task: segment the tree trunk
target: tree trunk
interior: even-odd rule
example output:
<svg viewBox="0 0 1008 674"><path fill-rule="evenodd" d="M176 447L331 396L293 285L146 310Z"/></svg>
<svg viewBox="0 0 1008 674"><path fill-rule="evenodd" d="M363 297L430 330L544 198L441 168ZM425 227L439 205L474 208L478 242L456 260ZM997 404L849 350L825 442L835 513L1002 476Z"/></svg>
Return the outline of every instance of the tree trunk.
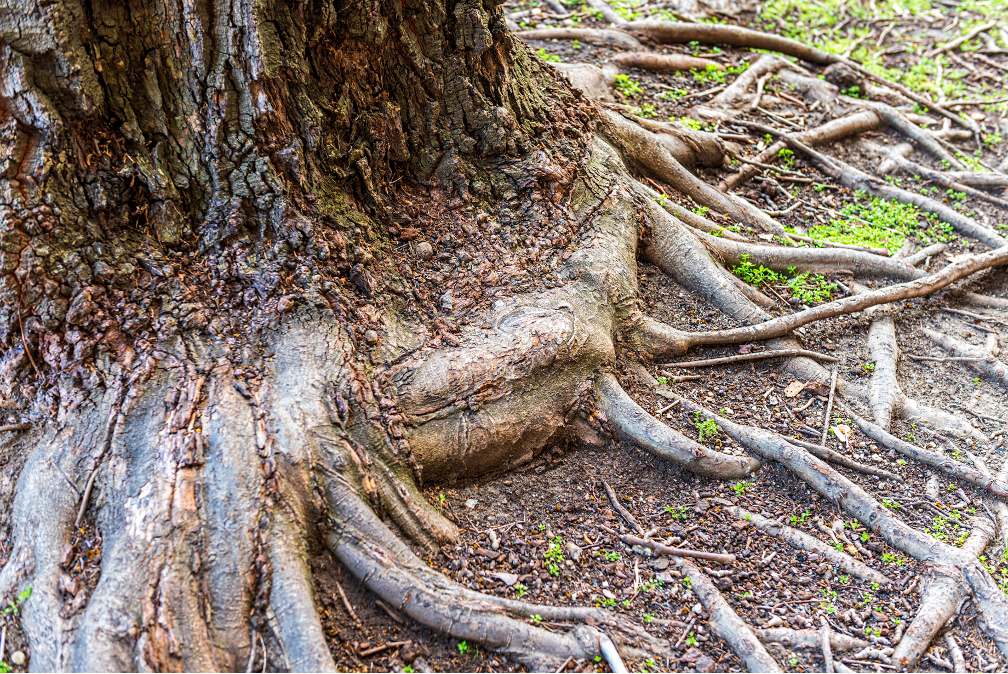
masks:
<svg viewBox="0 0 1008 674"><path fill-rule="evenodd" d="M0 575L0 595L32 586L22 617L35 669L239 669L263 635L273 668L321 670L333 667L314 608L307 555L324 543L361 578L387 569L376 591L417 619L537 662L598 651L588 635L552 635L503 614L525 612L445 583L425 599L416 599L417 574L434 577L373 513L428 550L455 538L456 528L425 501L415 486L424 475L447 480L514 466L557 438L597 364L612 360L614 320L629 311L609 299L634 295L635 214L629 200L616 209L604 259L583 253L569 265L571 284L518 300L499 292L492 325L484 324L497 282L479 283L493 265L515 267L539 287L587 217L616 189L611 151L584 181L592 140L589 105L509 32L493 0L290 3L57 3L5 2L0 8L0 200L2 396L32 422L35 448L21 472L10 514L0 522L16 544ZM76 549L63 549L81 519L101 534L100 576L75 577ZM431 253L450 260L430 273L421 268Z"/></svg>

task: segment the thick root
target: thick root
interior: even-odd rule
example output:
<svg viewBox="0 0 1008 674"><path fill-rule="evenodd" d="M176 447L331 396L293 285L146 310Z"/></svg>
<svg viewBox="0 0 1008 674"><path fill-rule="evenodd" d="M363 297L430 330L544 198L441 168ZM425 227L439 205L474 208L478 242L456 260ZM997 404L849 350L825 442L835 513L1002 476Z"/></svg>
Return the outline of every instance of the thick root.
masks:
<svg viewBox="0 0 1008 674"><path fill-rule="evenodd" d="M868 343L870 358L874 363L870 386L871 394L871 405L876 424L888 432L890 428L894 409L900 396L896 373L896 364L898 351L895 332L895 320L890 316L886 316L874 321L869 328Z"/></svg>
<svg viewBox="0 0 1008 674"><path fill-rule="evenodd" d="M772 628L768 629L756 629L755 633L762 643L779 643L789 649L813 650L821 648L821 632L814 630L796 630L785 628ZM833 652L841 652L858 651L871 646L870 642L833 631L830 631L830 645Z"/></svg>
<svg viewBox="0 0 1008 674"><path fill-rule="evenodd" d="M621 30L609 29L563 28L548 28L546 29L524 30L515 31L514 35L524 40L576 40L590 44L606 47L613 47L636 50L642 49L641 43L631 35Z"/></svg>
<svg viewBox="0 0 1008 674"><path fill-rule="evenodd" d="M620 436L644 450L677 464L694 473L726 480L743 479L757 470L762 464L754 458L732 456L712 450L689 439L654 418L629 397L612 374L604 373L596 376L596 389L600 406L614 429Z"/></svg>
<svg viewBox="0 0 1008 674"><path fill-rule="evenodd" d="M691 587L710 616L709 624L713 632L730 646L733 652L743 661L750 672L781 672L780 667L757 638L750 627L739 617L721 595L707 576L688 560L678 557L671 557L672 562L691 580Z"/></svg>
<svg viewBox="0 0 1008 674"><path fill-rule="evenodd" d="M618 53L609 60L622 68L633 68L657 72L669 72L688 71L694 68L702 71L710 68L723 71L724 67L709 60L682 54L663 54L650 52Z"/></svg>

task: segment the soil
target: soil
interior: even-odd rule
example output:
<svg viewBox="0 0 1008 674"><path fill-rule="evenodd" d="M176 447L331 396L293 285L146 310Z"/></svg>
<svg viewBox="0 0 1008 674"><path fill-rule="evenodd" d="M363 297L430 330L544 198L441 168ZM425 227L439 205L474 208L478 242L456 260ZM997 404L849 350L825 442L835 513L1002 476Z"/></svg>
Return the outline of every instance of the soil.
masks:
<svg viewBox="0 0 1008 674"><path fill-rule="evenodd" d="M927 568L865 533L859 523L846 521L845 530L864 543L857 557L896 581L890 589L876 588L761 532L723 511L726 504L737 504L826 540L815 524L846 520L844 514L776 464L766 464L748 481L730 484L699 477L602 434L600 443L555 445L519 471L470 484L424 486L427 497L461 527L461 540L428 561L456 581L483 592L551 604L607 606L675 644L676 659L627 663L630 669L660 671L739 671L745 666L707 627L704 611L669 560L627 547L605 530L631 531L609 502L602 483L611 485L622 503L654 538L684 548L736 554L738 562L728 565L702 563L735 611L750 625L817 629L824 615L834 630L889 646L898 626L914 617ZM476 645L439 635L382 605L323 549L312 561L320 616L338 667L347 671L520 671L525 668ZM808 388L791 399L783 392L792 380L774 359L698 370L699 379L668 387L730 417L815 442L824 425L825 396ZM852 458L900 474L896 483L837 467L839 471L877 497L887 499L909 524L961 543L968 530L968 513L982 513L982 494L939 473L940 503L927 506L920 499L931 470L902 460L855 430L847 446L830 433L828 445ZM910 396L945 409L966 409L991 417L1008 418L1006 390L976 375L966 363L917 362L904 357L899 364L900 385ZM919 331L930 326L980 346L992 330L1004 340L1008 323L982 323L941 310L956 300L943 293L893 307L902 354L945 355ZM647 312L685 331L731 327L733 321L675 284L654 267L642 263L640 281ZM815 323L800 332L805 348L836 355L838 372L851 379L871 376L865 337L873 315L861 313ZM644 90L631 104L652 103L659 119L687 117L691 105L654 97L672 88L698 93L714 85L688 76L628 71ZM951 628L971 670L1002 671L1008 664L977 625L977 612L967 604ZM32 448L23 445L18 432L4 432L0 446L0 567L10 554L6 520L16 478ZM669 405L635 374L623 354L615 369L625 389L645 408L691 438L699 436L695 419ZM98 536L86 521L70 543L66 569L86 580L100 561ZM933 449L979 453L996 469L1008 450L959 440L952 449L908 424L896 422L892 432ZM794 169L829 187L824 193L807 184L785 185L789 192L807 201L851 202L854 196L796 158ZM551 41L529 43L568 62L603 63L613 52L586 44ZM490 299L474 283L452 286L459 312L455 321L479 320ZM771 655L788 671L823 671L822 654L770 644ZM1008 298L1008 276L1001 270L977 274L963 289ZM711 55L710 61L733 67L754 58L749 51L683 46L660 49ZM875 167L852 142L820 149L871 173ZM453 277L437 257L425 271L431 302ZM14 650L28 653L14 611L4 616L7 662ZM545 264L531 267L510 292L553 283ZM1004 214L991 205L969 198L961 208L976 211L978 220L1004 221ZM740 193L775 211L780 205L752 181ZM700 440L729 453L743 453L739 445L719 434ZM1008 429L1007 423L972 417L988 438ZM781 218L783 225L806 226L812 215L802 207ZM721 347L690 354L687 360L735 354L740 347ZM664 364L648 364L652 377L667 377L685 372ZM567 670L607 671L604 662L572 661ZM903 142L893 131L868 133L881 143ZM975 245L957 237L948 254L973 250ZM963 516L947 520L939 532L934 509ZM870 664L854 662L850 653L841 656L853 669L866 672ZM588 403L581 415L598 426L598 415ZM929 653L948 660L944 645L937 640ZM756 155L761 138L754 136L743 152ZM940 169L930 156L916 153L913 160ZM929 261L933 271L948 261L943 254ZM723 172L702 171L703 177L714 184ZM794 307L782 301L772 314L791 312ZM261 652L250 665L256 672L264 667ZM668 196L692 208L689 199L669 191ZM985 162L1001 160L987 148ZM568 626L543 623L548 629L565 630ZM511 1L505 11L525 8ZM586 17L581 26L601 25ZM13 412L0 418L16 424Z"/></svg>

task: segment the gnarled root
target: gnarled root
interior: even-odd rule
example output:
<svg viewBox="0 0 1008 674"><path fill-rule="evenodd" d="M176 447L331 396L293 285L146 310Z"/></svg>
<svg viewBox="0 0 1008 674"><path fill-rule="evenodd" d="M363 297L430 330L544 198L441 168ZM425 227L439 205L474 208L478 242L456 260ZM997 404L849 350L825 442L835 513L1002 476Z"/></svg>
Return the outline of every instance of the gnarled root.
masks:
<svg viewBox="0 0 1008 674"><path fill-rule="evenodd" d="M738 657L743 660L750 672L781 672L780 667L756 637L752 630L734 611L707 577L692 563L684 558L672 557L672 561L691 581L691 587L710 616L709 624L713 632L727 643Z"/></svg>

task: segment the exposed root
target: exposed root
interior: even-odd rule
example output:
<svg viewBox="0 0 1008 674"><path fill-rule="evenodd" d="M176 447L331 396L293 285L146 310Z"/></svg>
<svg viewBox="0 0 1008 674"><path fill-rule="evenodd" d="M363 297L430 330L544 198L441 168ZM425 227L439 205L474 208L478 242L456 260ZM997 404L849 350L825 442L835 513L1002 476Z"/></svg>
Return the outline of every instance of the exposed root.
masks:
<svg viewBox="0 0 1008 674"><path fill-rule="evenodd" d="M917 461L940 469L952 476L988 490L997 497L1008 497L1008 482L991 478L979 471L949 457L914 445L890 434L880 427L860 417L848 406L840 402L841 406L865 435L885 446L901 454Z"/></svg>
<svg viewBox="0 0 1008 674"><path fill-rule="evenodd" d="M746 665L750 672L782 672L777 662L773 659L753 633L752 629L737 615L706 575L690 562L680 557L671 557L672 562L691 580L691 588L710 616L709 624L713 632L728 644L733 651Z"/></svg>
<svg viewBox="0 0 1008 674"><path fill-rule="evenodd" d="M810 553L817 553L827 561L860 578L883 585L891 584L892 580L845 553L810 535L736 506L722 506L724 510L742 520L752 523L755 527L771 536L779 539L797 549Z"/></svg>
<svg viewBox="0 0 1008 674"><path fill-rule="evenodd" d="M895 331L895 321L890 315L874 320L869 329L868 342L870 358L874 363L870 387L872 412L876 423L887 432L891 425L894 408L900 396L896 373L896 364L898 353Z"/></svg>
<svg viewBox="0 0 1008 674"><path fill-rule="evenodd" d="M613 428L619 435L639 448L670 461L694 473L726 480L742 479L756 471L761 465L760 461L749 457L736 457L712 450L689 439L657 420L642 408L625 393L614 375L607 373L597 375L595 382L600 406Z"/></svg>
<svg viewBox="0 0 1008 674"><path fill-rule="evenodd" d="M947 243L936 243L928 246L913 254L906 257L902 258L905 263L909 265L915 266L920 263L931 257L938 255L948 249Z"/></svg>
<svg viewBox="0 0 1008 674"><path fill-rule="evenodd" d="M703 234L697 234L702 241L717 252L726 264L737 265L744 254L752 264L764 266L775 271L784 272L792 266L804 271L828 272L847 270L859 275L908 280L923 277L925 273L898 259L885 257L862 251L836 248L818 248L804 247L790 248L738 242Z"/></svg>
<svg viewBox="0 0 1008 674"><path fill-rule="evenodd" d="M1001 361L981 347L976 347L944 334L927 328L922 328L922 332L930 339L947 351L954 357L960 357L976 359L965 361L971 368L984 377L1000 385L1008 387L1008 365Z"/></svg>
<svg viewBox="0 0 1008 674"><path fill-rule="evenodd" d="M825 617L820 615L821 626L819 634L819 638L824 661L824 669L827 674L833 674L834 670L831 633L830 627Z"/></svg>
<svg viewBox="0 0 1008 674"><path fill-rule="evenodd" d="M888 126L915 143L938 160L947 162L952 166L960 169L964 168L962 162L953 155L926 130L913 123L897 110L884 103L847 97L842 97L845 103L869 108L877 112L883 119Z"/></svg>
<svg viewBox="0 0 1008 674"><path fill-rule="evenodd" d="M984 618L983 629L993 639L1003 654L1008 654L1008 600L986 570L974 557L961 550L940 542L928 535L914 529L898 519L861 488L800 448L790 445L775 435L764 430L740 425L717 415L688 399L677 396L684 408L714 420L725 433L766 459L776 461L787 467L810 487L854 517L892 546L920 560L934 564L936 569L954 575L962 572L973 589L976 604Z"/></svg>
<svg viewBox="0 0 1008 674"><path fill-rule="evenodd" d="M888 150L877 144L865 142L864 146L875 154L883 157L908 175L919 175L944 187L955 190L994 205L1003 210L1008 210L1008 200L997 197L959 182L946 173L932 169L910 160L898 153L895 148Z"/></svg>
<svg viewBox="0 0 1008 674"><path fill-rule="evenodd" d="M1008 242L993 230L983 226L974 220L959 213L952 208L928 197L905 190L861 171L841 161L818 152L789 135L783 136L791 146L807 155L819 169L845 186L857 190L863 190L872 196L895 200L901 203L913 205L926 212L937 215L961 233L976 239L993 248L1005 246Z"/></svg>
<svg viewBox="0 0 1008 674"><path fill-rule="evenodd" d="M804 356L822 361L836 362L840 359L832 356L802 349L780 349L750 353L710 359L664 363L665 367L691 368L712 366L730 363L745 362L771 358Z"/></svg>
<svg viewBox="0 0 1008 674"><path fill-rule="evenodd" d="M683 193L688 194L698 203L755 228L777 234L786 241L786 232L780 224L746 201L731 194L723 194L687 170L672 152L667 149L660 136L644 129L612 110L603 110L598 131L618 149L625 164L646 175L650 175Z"/></svg>
<svg viewBox="0 0 1008 674"><path fill-rule="evenodd" d="M902 477L889 471L869 465L859 463L842 454L822 445L810 443L795 438L780 436L790 443L805 448L818 458L850 469L867 475L871 475L896 482L902 481Z"/></svg>
<svg viewBox="0 0 1008 674"><path fill-rule="evenodd" d="M915 666L924 654L932 641L958 609L965 597L968 586L962 574L953 567L941 567L928 584L922 595L918 612L904 634L903 638L896 646L892 657L893 661L909 669ZM989 542L993 534L994 526L983 516L972 518L973 530L961 549L964 554L974 558L982 552Z"/></svg>
<svg viewBox="0 0 1008 674"><path fill-rule="evenodd" d="M574 40L600 46L637 50L642 48L641 43L631 35L621 30L609 29L563 28L549 28L545 29L521 30L513 32L515 36L525 40Z"/></svg>
<svg viewBox="0 0 1008 674"><path fill-rule="evenodd" d="M733 25L645 21L634 21L623 25L622 29L665 43L684 43L696 41L705 44L718 44L774 51L820 65L842 63L855 70L860 74L894 89L914 101L946 117L977 134L980 129L973 120L954 113L899 84L870 71L859 64L841 55L829 53L794 40Z"/></svg>
<svg viewBox="0 0 1008 674"><path fill-rule="evenodd" d="M1008 310L1008 299L963 291L960 289L952 289L948 294L969 304L1003 310Z"/></svg>
<svg viewBox="0 0 1008 674"><path fill-rule="evenodd" d="M758 629L754 632L763 643L779 643L787 648L799 650L812 650L821 648L821 632L814 630L796 630L785 628L773 628L769 629ZM844 652L861 650L870 646L870 642L843 634L838 632L830 631L830 644L833 652Z"/></svg>
<svg viewBox="0 0 1008 674"><path fill-rule="evenodd" d="M714 331L686 333L653 321L640 325L640 329L646 332L645 339L653 339L653 355L680 355L692 347L703 345L728 344L781 337L808 323L865 309L871 306L928 295L980 270L1008 263L1008 246L999 249L961 259L932 274L912 281L846 297L799 312L772 319L761 324Z"/></svg>
<svg viewBox="0 0 1008 674"><path fill-rule="evenodd" d="M655 200L665 210L691 228L708 233L738 241L749 241L745 237L723 227L665 197L664 192L660 193L643 183L638 183L638 192L642 193L646 198Z"/></svg>
<svg viewBox="0 0 1008 674"><path fill-rule="evenodd" d="M996 189L1008 187L1008 175L1001 173L995 173L964 171L957 172L953 171L949 171L944 174L953 180L962 184L985 189Z"/></svg>
<svg viewBox="0 0 1008 674"><path fill-rule="evenodd" d="M623 68L634 68L657 72L667 72L688 71L693 68L706 71L709 67L723 71L724 67L709 60L682 54L663 54L650 52L621 53L612 57L610 61Z"/></svg>

